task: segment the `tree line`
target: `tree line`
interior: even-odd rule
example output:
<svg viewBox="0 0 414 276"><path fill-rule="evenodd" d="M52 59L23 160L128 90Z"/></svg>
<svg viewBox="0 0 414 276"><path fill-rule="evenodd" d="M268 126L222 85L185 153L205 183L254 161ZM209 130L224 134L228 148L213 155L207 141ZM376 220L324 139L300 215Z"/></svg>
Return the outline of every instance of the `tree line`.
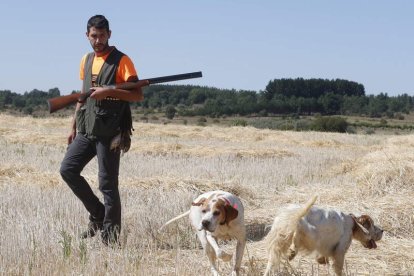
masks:
<svg viewBox="0 0 414 276"><path fill-rule="evenodd" d="M362 84L351 81L339 79L332 80L324 79L309 79L297 78L295 79L278 79L270 80L264 91L258 91L227 89L221 89L212 87L188 85L154 85L144 88L144 101L132 104L132 108L165 110L174 108L179 115L186 116L208 116L213 117L238 115L243 116L250 115L267 116L283 114L310 115L318 114L323 115L356 115L373 117L394 116L399 113L409 113L414 107L414 98L406 94L395 96L390 96L386 93L381 93L377 95L365 95L365 90ZM35 90L21 94L6 90L0 90L0 110L17 110L26 114L31 114L37 110L47 110L46 100L53 97L60 96L59 88L53 88L48 91Z"/></svg>

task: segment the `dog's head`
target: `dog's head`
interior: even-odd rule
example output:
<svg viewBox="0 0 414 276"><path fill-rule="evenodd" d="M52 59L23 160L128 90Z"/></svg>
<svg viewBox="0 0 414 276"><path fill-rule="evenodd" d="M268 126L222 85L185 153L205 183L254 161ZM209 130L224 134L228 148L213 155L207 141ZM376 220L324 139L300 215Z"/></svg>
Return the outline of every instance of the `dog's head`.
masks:
<svg viewBox="0 0 414 276"><path fill-rule="evenodd" d="M351 215L354 221L353 234L353 238L361 242L363 246L369 249L377 248L376 241L378 241L382 238L383 230L379 227L375 225L371 217L367 215L362 215L358 217Z"/></svg>
<svg viewBox="0 0 414 276"><path fill-rule="evenodd" d="M199 206L201 209L201 224L199 230L203 229L210 232L214 232L218 225L228 225L229 222L237 218L238 214L238 210L229 204L225 199L218 197L210 199L203 198L196 202L191 203L194 206Z"/></svg>

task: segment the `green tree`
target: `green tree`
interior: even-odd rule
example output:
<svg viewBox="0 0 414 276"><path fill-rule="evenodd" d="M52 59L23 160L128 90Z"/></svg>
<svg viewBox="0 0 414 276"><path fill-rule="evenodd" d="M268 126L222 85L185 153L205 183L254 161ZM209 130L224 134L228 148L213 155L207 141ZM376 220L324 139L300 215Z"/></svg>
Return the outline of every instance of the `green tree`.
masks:
<svg viewBox="0 0 414 276"><path fill-rule="evenodd" d="M319 97L318 102L323 108L325 114L336 114L340 111L342 104L342 96L334 93L333 92L329 92L323 95L324 96Z"/></svg>

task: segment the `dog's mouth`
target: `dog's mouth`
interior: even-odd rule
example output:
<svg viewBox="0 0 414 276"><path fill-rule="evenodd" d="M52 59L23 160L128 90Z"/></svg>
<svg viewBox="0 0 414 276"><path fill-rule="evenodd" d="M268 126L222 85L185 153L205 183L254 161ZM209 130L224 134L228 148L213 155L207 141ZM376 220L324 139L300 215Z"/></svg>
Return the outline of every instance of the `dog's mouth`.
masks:
<svg viewBox="0 0 414 276"><path fill-rule="evenodd" d="M377 248L377 246L376 242L372 239L371 240L370 239L366 245L367 248L369 249L373 249Z"/></svg>
<svg viewBox="0 0 414 276"><path fill-rule="evenodd" d="M207 228L203 226L202 226L197 230L200 231L204 230L208 232L212 232L213 234L214 230L210 229L207 227Z"/></svg>

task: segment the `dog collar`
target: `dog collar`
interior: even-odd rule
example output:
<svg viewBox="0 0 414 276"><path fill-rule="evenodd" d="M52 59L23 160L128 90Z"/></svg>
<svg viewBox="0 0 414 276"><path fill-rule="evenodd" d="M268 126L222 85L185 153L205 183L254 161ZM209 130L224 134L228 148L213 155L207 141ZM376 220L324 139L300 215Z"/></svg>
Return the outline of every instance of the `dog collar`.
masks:
<svg viewBox="0 0 414 276"><path fill-rule="evenodd" d="M226 205L229 205L235 209L238 210L238 206L237 203L235 203L232 205L231 203L227 198L223 197L222 198L226 203Z"/></svg>
<svg viewBox="0 0 414 276"><path fill-rule="evenodd" d="M225 197L221 197L221 200L222 198L225 202L225 204L230 206L237 210L238 210L238 206L237 203L231 204L231 202ZM224 222L220 222L219 224L222 225L226 224L225 220L226 221L225 219Z"/></svg>

